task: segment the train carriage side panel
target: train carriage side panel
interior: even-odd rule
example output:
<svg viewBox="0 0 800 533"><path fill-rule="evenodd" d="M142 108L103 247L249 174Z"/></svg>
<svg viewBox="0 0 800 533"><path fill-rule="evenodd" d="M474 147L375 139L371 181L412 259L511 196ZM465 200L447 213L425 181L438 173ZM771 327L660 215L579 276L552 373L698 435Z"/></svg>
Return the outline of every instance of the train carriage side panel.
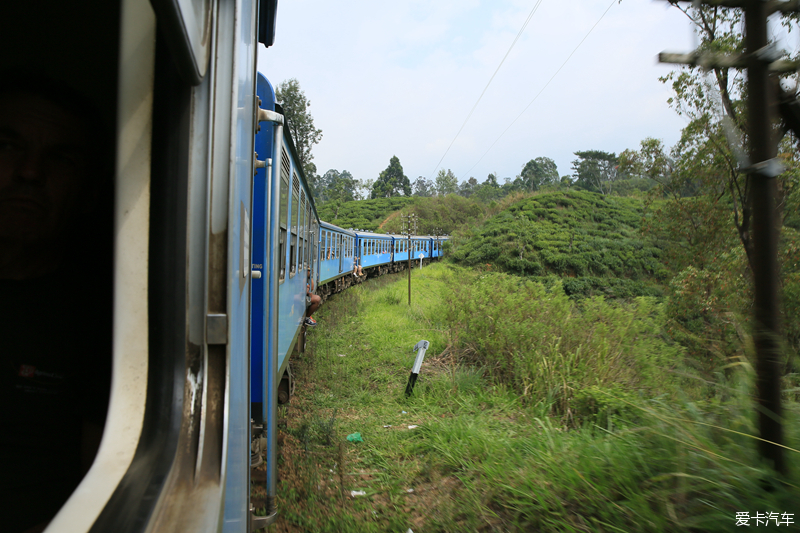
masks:
<svg viewBox="0 0 800 533"><path fill-rule="evenodd" d="M320 226L321 239L320 244L320 286L324 285L353 272L353 259L355 252L356 234L349 230L345 230L327 222L321 221Z"/></svg>
<svg viewBox="0 0 800 533"><path fill-rule="evenodd" d="M360 244L361 264L362 268L369 268L378 266L389 265L392 261L392 250L391 245L393 240L391 235L362 232L357 232L358 239Z"/></svg>
<svg viewBox="0 0 800 533"><path fill-rule="evenodd" d="M267 167L257 169L253 182L252 247L252 265L253 277L252 281L251 322L251 403L261 404L262 412L252 413L252 417L259 422L265 418L264 410L266 406L264 401L267 351L267 313L270 267L267 257L269 243L268 238L269 187L271 183L272 163L275 159L273 137L276 129L271 121L263 121L256 135L255 150L258 159L267 162ZM269 82L260 72L257 76L257 94L261 101L261 108L274 111L275 93Z"/></svg>

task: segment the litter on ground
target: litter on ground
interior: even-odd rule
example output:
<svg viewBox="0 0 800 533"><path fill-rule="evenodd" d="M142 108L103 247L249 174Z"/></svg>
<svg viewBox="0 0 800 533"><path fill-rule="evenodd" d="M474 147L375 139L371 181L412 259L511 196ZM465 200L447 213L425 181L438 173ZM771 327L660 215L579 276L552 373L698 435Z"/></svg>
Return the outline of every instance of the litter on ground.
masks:
<svg viewBox="0 0 800 533"><path fill-rule="evenodd" d="M348 441L356 443L359 442L364 442L362 437L360 433L356 432L349 435L346 438Z"/></svg>

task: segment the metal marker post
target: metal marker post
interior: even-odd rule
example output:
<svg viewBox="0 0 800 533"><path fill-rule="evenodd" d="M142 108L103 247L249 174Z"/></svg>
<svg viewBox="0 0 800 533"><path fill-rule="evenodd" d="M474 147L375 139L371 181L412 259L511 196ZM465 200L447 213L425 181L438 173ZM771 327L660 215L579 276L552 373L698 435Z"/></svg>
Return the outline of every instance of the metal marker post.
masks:
<svg viewBox="0 0 800 533"><path fill-rule="evenodd" d="M417 380L425 354L429 346L429 342L426 340L421 340L414 346L413 351L417 351L417 355L406 387L405 394L408 398L413 392L413 388Z"/></svg>

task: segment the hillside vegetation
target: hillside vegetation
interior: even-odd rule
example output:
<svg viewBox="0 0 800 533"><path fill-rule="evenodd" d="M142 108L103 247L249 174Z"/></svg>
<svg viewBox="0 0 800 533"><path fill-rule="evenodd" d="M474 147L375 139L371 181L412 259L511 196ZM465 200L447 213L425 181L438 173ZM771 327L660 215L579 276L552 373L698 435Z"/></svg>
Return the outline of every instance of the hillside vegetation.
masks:
<svg viewBox="0 0 800 533"><path fill-rule="evenodd" d="M283 408L278 494L280 513L276 531L358 533L400 531L459 533L466 531L720 532L735 530L737 511L795 513L800 480L797 467L780 483L758 456L752 435L757 434L750 401L753 372L745 357L714 381L699 379L687 365L683 348L665 335L666 305L650 297L621 300L567 298L558 283L549 288L518 276L439 263L412 272L413 304L408 307L406 273L376 278L329 299L318 312L319 326L309 333L305 355L293 360L297 390L292 402ZM415 354L410 348L422 338L431 342L413 394L406 399L404 391ZM788 400L784 414L792 461L797 457L800 405ZM357 433L361 442L347 439Z"/></svg>
<svg viewBox="0 0 800 533"><path fill-rule="evenodd" d="M661 250L650 240L643 236L640 229L644 214L644 203L641 199L605 196L584 191L560 191L526 197L510 205L481 224L458 232L452 243L452 259L466 266L480 266L526 276L539 277L554 275L564 277L564 289L568 295L591 295L596 293L623 297L660 294L656 283L665 279L667 273L660 260Z"/></svg>
<svg viewBox="0 0 800 533"><path fill-rule="evenodd" d="M333 201L327 202L318 207L318 214L322 220L346 229L352 228L370 231L374 232L378 230L381 223L394 212L404 208L413 202L414 198L408 197L395 196L395 197L366 200L342 202Z"/></svg>

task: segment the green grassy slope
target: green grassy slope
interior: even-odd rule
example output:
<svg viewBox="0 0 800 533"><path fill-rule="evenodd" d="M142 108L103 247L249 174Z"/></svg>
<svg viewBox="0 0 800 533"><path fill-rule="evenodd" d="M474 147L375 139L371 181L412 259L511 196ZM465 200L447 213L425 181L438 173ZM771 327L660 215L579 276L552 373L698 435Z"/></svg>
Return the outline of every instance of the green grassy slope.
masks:
<svg viewBox="0 0 800 533"><path fill-rule="evenodd" d="M468 266L489 265L491 269L536 277L551 275L563 277L566 294L587 296L597 294L615 297L658 295L657 281L664 279L667 273L660 260L661 250L640 234L640 228L644 213L644 201L634 198L610 197L582 191L550 192L527 198L513 204L476 227L467 229L454 239L452 256L455 261Z"/></svg>
<svg viewBox="0 0 800 533"><path fill-rule="evenodd" d="M319 207L318 212L321 219L325 221L347 229L351 228L372 231L377 231L380 225L390 214L407 206L414 200L410 197L381 198L380 199L345 202L339 205L335 202L329 202Z"/></svg>
<svg viewBox="0 0 800 533"><path fill-rule="evenodd" d="M412 305L408 307L406 272L374 279L327 300L317 314L319 325L308 333L306 353L292 360L297 387L291 403L282 407L278 492L279 522L271 531L336 533L433 532L707 532L735 531L737 511L795 513L800 483L796 466L783 485L758 461L751 398L753 374L750 365L739 365L715 376L718 381L691 379L691 371L682 365L681 349L666 338L663 305L648 297L630 301L570 300L562 292L509 274L480 272L439 263L412 272ZM410 348L421 339L431 341L412 397L403 394L415 354ZM800 432L800 405L787 399L785 407L787 445L796 451ZM357 431L364 442L346 440Z"/></svg>

